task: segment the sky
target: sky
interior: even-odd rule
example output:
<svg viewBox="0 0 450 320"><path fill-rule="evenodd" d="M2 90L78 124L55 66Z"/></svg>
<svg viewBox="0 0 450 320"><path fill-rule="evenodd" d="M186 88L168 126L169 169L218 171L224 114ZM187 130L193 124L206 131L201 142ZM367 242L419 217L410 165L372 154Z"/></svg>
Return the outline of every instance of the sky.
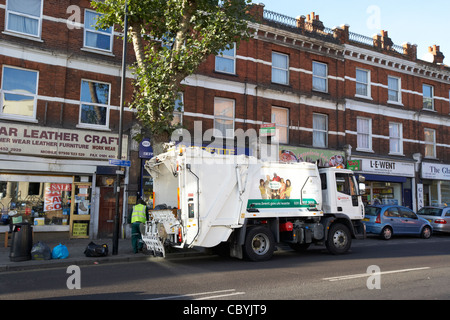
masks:
<svg viewBox="0 0 450 320"><path fill-rule="evenodd" d="M291 17L306 16L312 12L318 15L325 26L331 28L345 24L349 24L351 32L370 37L384 29L395 44L400 45L407 42L418 45L417 53L418 59L424 59L430 45L439 45L446 58L443 63L450 65L450 1L446 0L363 0L356 1L352 0L343 0L339 1L333 0L253 0L253 3L263 3L266 10L273 11Z"/></svg>

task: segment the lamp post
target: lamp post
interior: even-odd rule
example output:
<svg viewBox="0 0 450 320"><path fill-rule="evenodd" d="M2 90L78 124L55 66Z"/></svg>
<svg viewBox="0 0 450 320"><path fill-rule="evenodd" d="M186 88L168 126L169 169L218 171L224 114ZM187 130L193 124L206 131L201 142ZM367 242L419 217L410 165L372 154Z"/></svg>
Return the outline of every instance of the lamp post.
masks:
<svg viewBox="0 0 450 320"><path fill-rule="evenodd" d="M117 158L122 160L123 128L123 112L125 100L126 71L126 57L127 47L128 25L128 8L127 4L128 0L126 0L125 3L124 28L123 50L122 57L122 73L121 84L120 105L119 128L118 147ZM113 247L112 254L117 256L118 252L118 248L120 227L119 200L120 202L120 184L121 174L116 171L116 181L115 214L115 222L113 234ZM119 171L121 171L122 167L119 167Z"/></svg>

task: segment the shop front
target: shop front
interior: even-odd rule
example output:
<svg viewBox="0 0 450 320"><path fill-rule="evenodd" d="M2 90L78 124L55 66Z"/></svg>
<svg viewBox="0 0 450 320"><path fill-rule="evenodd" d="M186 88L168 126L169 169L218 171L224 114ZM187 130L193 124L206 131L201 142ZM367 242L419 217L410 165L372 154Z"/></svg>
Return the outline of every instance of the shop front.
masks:
<svg viewBox="0 0 450 320"><path fill-rule="evenodd" d="M450 205L450 165L444 164L422 162L421 173L422 183L418 185L418 197L421 197L423 206L445 206Z"/></svg>
<svg viewBox="0 0 450 320"><path fill-rule="evenodd" d="M1 213L0 232L8 231L9 224L25 222L33 225L33 232L39 236L45 237L56 236L60 238L95 238L99 230L99 212L98 197L95 192L96 184L97 168L101 166L108 166L108 159L116 158L116 152L118 139L116 134L78 130L72 130L5 123L0 125L0 206ZM126 139L124 139L124 155L127 149Z"/></svg>
<svg viewBox="0 0 450 320"><path fill-rule="evenodd" d="M364 176L366 183L366 193L363 199L366 205L376 204L393 205L402 205L414 209L413 192L413 186L415 186L415 169L414 162L386 160L378 159L355 159L347 161L347 167Z"/></svg>

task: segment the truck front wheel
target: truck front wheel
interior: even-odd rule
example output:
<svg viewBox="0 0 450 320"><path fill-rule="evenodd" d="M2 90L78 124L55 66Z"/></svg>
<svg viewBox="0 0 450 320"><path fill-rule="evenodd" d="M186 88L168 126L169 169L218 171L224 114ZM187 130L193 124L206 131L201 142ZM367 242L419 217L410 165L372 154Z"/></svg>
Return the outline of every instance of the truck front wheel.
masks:
<svg viewBox="0 0 450 320"><path fill-rule="evenodd" d="M347 226L343 224L339 223L335 223L330 227L328 237L325 244L329 252L334 255L344 254L350 249L352 240L350 232Z"/></svg>
<svg viewBox="0 0 450 320"><path fill-rule="evenodd" d="M247 230L247 233L244 245L244 251L246 258L252 261L264 261L268 260L272 258L275 247L275 243L273 235L269 229L265 227L255 227Z"/></svg>

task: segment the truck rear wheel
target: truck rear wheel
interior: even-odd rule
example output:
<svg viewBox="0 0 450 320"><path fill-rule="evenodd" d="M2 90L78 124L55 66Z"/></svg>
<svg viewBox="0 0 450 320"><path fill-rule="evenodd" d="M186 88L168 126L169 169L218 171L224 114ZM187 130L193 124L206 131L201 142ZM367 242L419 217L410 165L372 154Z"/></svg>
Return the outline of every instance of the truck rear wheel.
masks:
<svg viewBox="0 0 450 320"><path fill-rule="evenodd" d="M255 227L247 230L247 233L244 245L244 251L246 258L252 261L264 261L268 260L272 258L275 247L275 243L273 235L269 229L265 227Z"/></svg>
<svg viewBox="0 0 450 320"><path fill-rule="evenodd" d="M328 237L325 244L329 252L334 255L344 254L349 250L351 246L352 238L348 227L343 224L339 223L335 223L330 227Z"/></svg>

